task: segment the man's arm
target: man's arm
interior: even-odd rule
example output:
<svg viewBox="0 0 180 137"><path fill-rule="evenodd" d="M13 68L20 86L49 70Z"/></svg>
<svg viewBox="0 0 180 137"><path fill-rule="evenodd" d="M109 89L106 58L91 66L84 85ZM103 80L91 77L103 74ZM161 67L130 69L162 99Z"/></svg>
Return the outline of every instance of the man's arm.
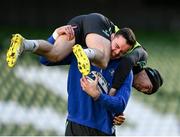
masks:
<svg viewBox="0 0 180 137"><path fill-rule="evenodd" d="M127 105L130 95L132 87L133 76L131 71L129 75L128 75L120 89L116 92L115 96L110 96L106 94L100 94L99 98L96 100L100 103L107 109L111 111L113 113L123 113L123 112L125 109Z"/></svg>
<svg viewBox="0 0 180 137"><path fill-rule="evenodd" d="M106 94L100 93L97 88L97 83L98 79L96 77L95 81L89 82L84 78L81 79L81 85L84 91L96 101L103 105L105 108L113 113L122 113L126 107L128 101L130 96L132 85L133 77L132 70L124 82L124 83L121 87L117 92L115 96L110 96Z"/></svg>

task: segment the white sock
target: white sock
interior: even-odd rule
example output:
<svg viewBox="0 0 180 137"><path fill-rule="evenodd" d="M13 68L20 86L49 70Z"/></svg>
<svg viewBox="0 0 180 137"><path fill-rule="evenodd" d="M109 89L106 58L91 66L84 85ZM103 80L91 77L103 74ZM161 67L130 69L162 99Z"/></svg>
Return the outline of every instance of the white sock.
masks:
<svg viewBox="0 0 180 137"><path fill-rule="evenodd" d="M88 48L86 49L84 49L84 51L90 60L93 60L95 57L96 53L94 49Z"/></svg>
<svg viewBox="0 0 180 137"><path fill-rule="evenodd" d="M27 51L29 51L34 52L38 49L39 45L37 40L28 40L24 39L23 42L24 46L24 50Z"/></svg>

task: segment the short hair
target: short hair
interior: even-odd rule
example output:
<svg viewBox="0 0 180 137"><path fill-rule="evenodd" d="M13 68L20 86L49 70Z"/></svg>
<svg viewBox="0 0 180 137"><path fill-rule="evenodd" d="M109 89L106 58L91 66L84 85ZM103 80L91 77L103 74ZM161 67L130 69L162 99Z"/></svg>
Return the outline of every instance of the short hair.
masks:
<svg viewBox="0 0 180 137"><path fill-rule="evenodd" d="M129 28L123 28L119 30L115 33L115 37L121 35L126 39L127 43L128 44L133 47L134 47L134 46L136 43L136 38L134 32Z"/></svg>
<svg viewBox="0 0 180 137"><path fill-rule="evenodd" d="M150 95L158 91L158 89L162 86L163 82L163 80L162 76L161 76L159 71L155 69L149 68L151 67L147 67L143 69L146 71L146 72L153 86L152 91L144 94L149 94Z"/></svg>

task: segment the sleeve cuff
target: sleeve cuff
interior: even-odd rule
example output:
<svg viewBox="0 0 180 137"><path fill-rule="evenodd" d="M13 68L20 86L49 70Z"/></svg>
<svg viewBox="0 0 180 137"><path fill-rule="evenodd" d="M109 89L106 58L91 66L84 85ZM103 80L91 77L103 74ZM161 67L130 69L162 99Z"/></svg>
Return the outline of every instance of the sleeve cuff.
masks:
<svg viewBox="0 0 180 137"><path fill-rule="evenodd" d="M54 44L55 40L53 37L54 36L52 36L48 38L48 42L51 42L49 43Z"/></svg>

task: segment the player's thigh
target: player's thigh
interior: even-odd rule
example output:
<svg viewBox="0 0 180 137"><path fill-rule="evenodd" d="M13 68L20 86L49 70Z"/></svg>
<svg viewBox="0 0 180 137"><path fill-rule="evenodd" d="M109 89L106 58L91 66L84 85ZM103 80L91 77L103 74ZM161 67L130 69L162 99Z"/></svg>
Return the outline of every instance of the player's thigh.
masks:
<svg viewBox="0 0 180 137"><path fill-rule="evenodd" d="M111 49L110 44L110 40L109 40L106 38L98 34L92 33L90 33L86 35L86 39L85 39L87 47L90 48L94 48L100 50L102 53L103 51L104 56L106 57L110 57L110 53Z"/></svg>
<svg viewBox="0 0 180 137"><path fill-rule="evenodd" d="M67 56L68 55L72 52L72 48L75 44L75 37L74 39L70 41L68 40L66 35L61 35L61 36L57 38L54 44L53 51L56 55L59 55L60 60Z"/></svg>

